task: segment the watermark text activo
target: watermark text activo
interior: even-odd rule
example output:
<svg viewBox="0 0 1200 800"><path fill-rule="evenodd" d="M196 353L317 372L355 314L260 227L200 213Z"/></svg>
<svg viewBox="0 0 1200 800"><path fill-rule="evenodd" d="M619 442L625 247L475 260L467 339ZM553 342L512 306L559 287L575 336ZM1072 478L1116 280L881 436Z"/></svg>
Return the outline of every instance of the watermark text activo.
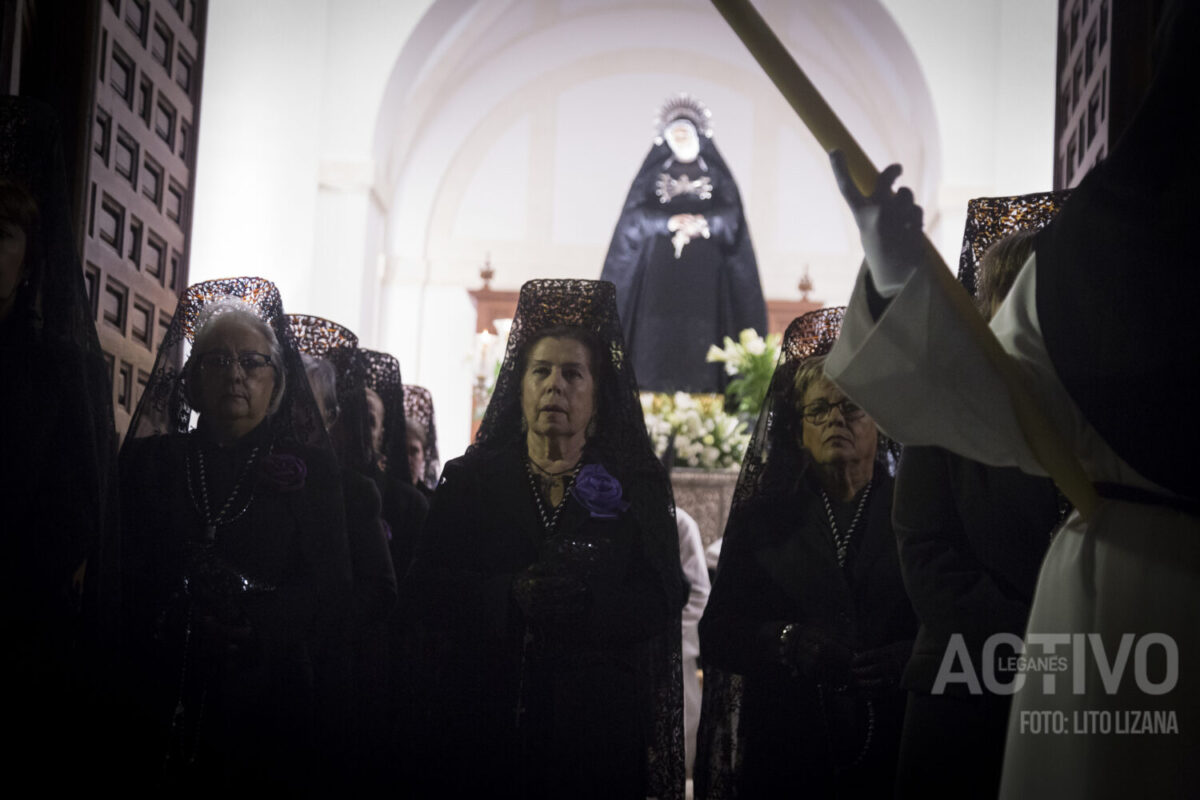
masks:
<svg viewBox="0 0 1200 800"><path fill-rule="evenodd" d="M1024 640L1012 633L997 633L986 639L977 670L962 634L952 634L932 688L932 694L942 694L949 685L962 684L970 694L979 695L985 691L1000 695L1011 695L1022 689L1029 678L1040 676L1042 691L1046 694L1068 691L1080 695L1100 690L1109 695L1117 694L1123 685L1126 692L1134 686L1146 695L1164 695L1176 687L1179 675L1179 653L1175 639L1164 633L1122 634L1115 648L1108 647L1099 633L1029 633ZM1094 667L1093 680L1099 680L1100 687L1089 686L1089 666ZM1000 647L1015 655L998 655Z"/></svg>

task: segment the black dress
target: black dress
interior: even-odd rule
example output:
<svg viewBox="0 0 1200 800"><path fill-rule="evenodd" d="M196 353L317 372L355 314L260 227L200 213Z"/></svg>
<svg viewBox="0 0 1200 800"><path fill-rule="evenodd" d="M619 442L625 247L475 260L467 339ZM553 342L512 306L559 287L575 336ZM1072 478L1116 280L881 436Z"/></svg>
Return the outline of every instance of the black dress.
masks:
<svg viewBox="0 0 1200 800"><path fill-rule="evenodd" d="M338 468L329 454L297 446L286 451L272 447L270 425L265 423L229 447L218 447L202 428L186 435L160 435L127 442L122 455L122 505L125 518L124 609L132 688L141 729L135 741L139 774L153 782L159 774L181 784L220 787L302 787L320 772L312 751L315 693L331 676L313 675L347 610L352 583ZM198 490L198 454L203 455L206 490L210 498L226 498L240 481L253 483L253 499L242 514L217 527L211 540L192 501ZM255 446L260 452L248 475L245 467Z"/></svg>
<svg viewBox="0 0 1200 800"><path fill-rule="evenodd" d="M898 687L872 697L850 690L838 691L792 673L780 659L780 631L788 623L813 627L855 652L910 641L917 625L903 587L890 522L892 480L878 468L857 534L850 543L845 569L838 565L831 529L820 496L806 478L789 496L761 496L747 502L729 523L718 573L699 629L703 662L743 677L740 729L743 762L736 768L737 796L750 798L852 796L891 796L905 697Z"/></svg>
<svg viewBox="0 0 1200 800"><path fill-rule="evenodd" d="M446 464L411 575L428 639L424 650L431 654L422 681L431 705L426 718L430 787L457 797L456 792L484 791L490 796L548 798L567 797L644 798L649 729L655 713L646 645L673 623L679 598L667 596L664 581L646 560L641 530L629 511L613 519L595 519L573 498L567 499L553 535L546 536L520 452L508 450L475 452ZM537 561L562 563L589 587L590 607L566 626L546 631L526 621L512 597L513 577Z"/></svg>
<svg viewBox="0 0 1200 800"><path fill-rule="evenodd" d="M640 390L652 391L721 392L726 379L722 366L705 362L709 347L750 327L765 335L766 313L758 271L736 183L712 142L704 137L699 158L688 164L676 162L665 145L653 147L632 185L607 254L601 278L616 283L620 318ZM667 220L675 214L701 214L707 219L711 238L692 238L676 259Z"/></svg>
<svg viewBox="0 0 1200 800"><path fill-rule="evenodd" d="M68 693L72 669L80 669L80 595L72 586L72 576L97 550L104 520L102 490L105 476L97 475L97 452L92 450L91 409L77 382L80 354L72 348L60 347L38 338L16 311L0 327L0 491L5 548L0 564L0 639L6 651L0 677L13 693L4 716L20 740L10 754L15 764L63 745L63 715L78 714L79 698Z"/></svg>
<svg viewBox="0 0 1200 800"><path fill-rule="evenodd" d="M905 584L921 624L902 685L909 691L897 787L902 797L924 797L949 791L969 796L994 796L998 791L1011 696L986 692L973 696L962 682L952 682L935 695L932 691L952 636L961 635L967 657L981 680L983 644L990 635L1004 632L1023 638L1039 571L1054 529L1066 514L1051 479L1032 476L1013 468L990 467L935 447L909 447L904 450L897 476L893 518ZM996 679L1007 685L1012 676L1000 673ZM956 658L952 668L961 672L964 663ZM1000 650L998 656L1014 656L1012 650Z"/></svg>
<svg viewBox="0 0 1200 800"><path fill-rule="evenodd" d="M376 782L391 781L394 788L409 787L414 779L413 741L421 735L414 722L414 702L419 690L415 683L414 665L416 646L412 590L405 581L429 508L425 495L406 479L400 479L376 470L372 478L382 498L382 517L387 527L388 549L397 580L398 601L377 644L386 650L386 674L382 693L366 699L384 711L388 727L379 742L386 751L385 763L380 765L387 777Z"/></svg>
<svg viewBox="0 0 1200 800"><path fill-rule="evenodd" d="M6 546L0 561L0 640L5 648L0 680L10 690L4 709L5 726L11 731L4 760L13 765L58 763L50 753L71 752L74 769L39 772L41 787L71 794L83 787L84 776L101 774L107 758L102 746L116 703L110 705L116 640L117 596L116 434L113 426L111 370L106 368L76 249L76 231L59 127L52 109L26 96L0 96L0 170L6 222L16 224L26 235L22 282L12 288L8 315L0 324L0 525ZM37 208L34 221L18 211L28 200ZM85 571L82 596L75 582Z"/></svg>
<svg viewBox="0 0 1200 800"><path fill-rule="evenodd" d="M424 484L413 484L405 480L398 479L384 473L376 473L372 477L381 497L382 505L381 515L388 527L388 545L396 575L399 579L405 575L411 563L426 518L433 493L424 489Z"/></svg>
<svg viewBox="0 0 1200 800"><path fill-rule="evenodd" d="M352 468L342 467L341 474L345 506L347 538L352 568L353 586L348 614L336 640L330 642L326 655L330 673L323 696L327 702L319 721L321 750L328 753L341 753L342 770L337 780L359 787L378 784L391 724L387 703L382 701L388 689L388 625L397 602L397 579L390 555L388 537L380 515L381 503L374 481Z"/></svg>

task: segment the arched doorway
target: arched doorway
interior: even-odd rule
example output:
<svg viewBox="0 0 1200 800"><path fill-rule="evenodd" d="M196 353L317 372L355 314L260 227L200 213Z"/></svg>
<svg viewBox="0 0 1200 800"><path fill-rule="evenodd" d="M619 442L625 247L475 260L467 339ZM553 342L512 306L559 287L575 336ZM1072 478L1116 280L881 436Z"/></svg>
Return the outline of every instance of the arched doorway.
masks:
<svg viewBox="0 0 1200 800"><path fill-rule="evenodd" d="M851 219L838 200L825 156L711 5L685 0L645 3L620 0L511 0L468 3L438 0L431 5L398 57L380 107L375 136L376 198L369 252L383 252L374 337L400 356L407 372L433 388L445 424L468 419L473 314L465 292L479 285L478 267L490 252L498 287L515 288L531 277L597 277L628 183L650 144L652 114L667 94L686 89L712 107L716 141L739 182L767 297L798 296L795 285L807 266L819 297L833 303L846 300L860 251ZM842 3L763 0L758 7L877 164L900 161L932 228L936 227L941 155L930 92L907 41L880 2Z"/></svg>

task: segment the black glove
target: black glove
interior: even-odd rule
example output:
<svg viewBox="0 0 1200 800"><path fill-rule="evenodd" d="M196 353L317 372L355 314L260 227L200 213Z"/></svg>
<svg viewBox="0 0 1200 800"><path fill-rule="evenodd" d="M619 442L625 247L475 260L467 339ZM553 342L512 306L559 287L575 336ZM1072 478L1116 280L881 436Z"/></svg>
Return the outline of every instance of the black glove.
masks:
<svg viewBox="0 0 1200 800"><path fill-rule="evenodd" d="M897 687L912 652L913 641L905 640L880 647L858 652L853 655L850 665L854 688L867 695L880 695Z"/></svg>
<svg viewBox="0 0 1200 800"><path fill-rule="evenodd" d="M551 569L540 563L536 563L517 575L513 584L513 597L527 619L538 623L551 624L577 618L586 612L590 603L590 592L586 584L575 576Z"/></svg>
<svg viewBox="0 0 1200 800"><path fill-rule="evenodd" d="M809 625L789 625L780 633L780 656L784 664L791 668L796 675L835 688L846 687L850 682L850 664L852 656L852 650L840 641L833 638L819 628Z"/></svg>

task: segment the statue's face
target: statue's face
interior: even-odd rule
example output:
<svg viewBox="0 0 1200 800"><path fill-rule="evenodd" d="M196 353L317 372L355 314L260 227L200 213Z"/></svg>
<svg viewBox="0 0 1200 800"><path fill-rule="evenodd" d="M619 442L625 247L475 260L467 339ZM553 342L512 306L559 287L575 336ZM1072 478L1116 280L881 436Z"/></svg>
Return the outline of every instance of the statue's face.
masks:
<svg viewBox="0 0 1200 800"><path fill-rule="evenodd" d="M680 163L691 163L698 157L700 145L699 136L693 124L685 120L675 120L664 131L664 138L675 157Z"/></svg>

